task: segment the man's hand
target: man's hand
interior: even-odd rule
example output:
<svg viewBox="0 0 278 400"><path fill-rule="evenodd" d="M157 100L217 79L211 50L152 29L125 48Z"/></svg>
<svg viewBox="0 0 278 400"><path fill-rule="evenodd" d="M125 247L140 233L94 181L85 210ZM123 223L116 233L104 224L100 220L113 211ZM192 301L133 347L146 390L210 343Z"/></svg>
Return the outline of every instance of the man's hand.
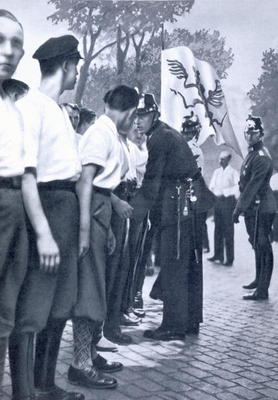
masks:
<svg viewBox="0 0 278 400"><path fill-rule="evenodd" d="M111 226L109 229L107 243L107 248L108 254L109 256L113 254L115 250L116 246L116 239L114 234L111 228Z"/></svg>
<svg viewBox="0 0 278 400"><path fill-rule="evenodd" d="M240 210L236 209L235 209L232 216L233 223L239 223Z"/></svg>
<svg viewBox="0 0 278 400"><path fill-rule="evenodd" d="M79 241L79 256L80 260L82 258L88 253L90 245L90 234L89 229L80 230Z"/></svg>
<svg viewBox="0 0 278 400"><path fill-rule="evenodd" d="M115 211L120 218L126 219L132 217L133 207L129 205L126 201L119 199L117 201L113 203L113 207Z"/></svg>
<svg viewBox="0 0 278 400"><path fill-rule="evenodd" d="M53 273L57 273L60 263L60 254L59 249L51 233L42 235L37 238L37 247L39 256L40 264L40 270L43 272L52 274Z"/></svg>

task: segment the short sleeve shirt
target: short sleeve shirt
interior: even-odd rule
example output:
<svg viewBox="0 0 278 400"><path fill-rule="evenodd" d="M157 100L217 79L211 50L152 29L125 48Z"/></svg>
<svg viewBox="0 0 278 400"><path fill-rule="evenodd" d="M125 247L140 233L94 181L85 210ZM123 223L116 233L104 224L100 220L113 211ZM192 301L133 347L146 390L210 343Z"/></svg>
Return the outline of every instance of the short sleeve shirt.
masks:
<svg viewBox="0 0 278 400"><path fill-rule="evenodd" d="M5 99L0 98L0 114L1 118L0 127L0 177L10 177L22 175L24 171L23 148L23 122L19 112L10 98L6 97Z"/></svg>
<svg viewBox="0 0 278 400"><path fill-rule="evenodd" d="M17 102L17 106L22 115L24 123L24 161L25 167L32 167L37 169L37 182L49 182L55 180L68 180L75 181L79 178L81 171L81 164L78 153L78 145L75 131L73 129L66 111L61 109L57 103L52 99L38 90L30 90L28 94L22 98Z"/></svg>
<svg viewBox="0 0 278 400"><path fill-rule="evenodd" d="M112 120L107 115L101 115L94 124L90 126L81 138L79 142L79 152L81 159L83 165L94 164L101 167L99 172L95 177L93 181L93 185L101 188L113 190L119 185L126 172L125 167L127 164L125 159L125 155L116 126Z"/></svg>

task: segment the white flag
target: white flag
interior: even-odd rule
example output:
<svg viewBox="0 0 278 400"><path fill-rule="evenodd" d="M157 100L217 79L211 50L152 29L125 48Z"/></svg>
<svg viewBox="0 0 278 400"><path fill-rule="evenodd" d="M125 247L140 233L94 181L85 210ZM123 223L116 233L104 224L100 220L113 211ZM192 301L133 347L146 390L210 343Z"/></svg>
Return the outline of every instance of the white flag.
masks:
<svg viewBox="0 0 278 400"><path fill-rule="evenodd" d="M214 69L209 63L196 59L189 48L184 46L162 50L161 71L161 119L168 124L177 130L180 131L183 120L186 115L190 115L191 111L198 116L202 126L198 142L199 145L203 144L209 136L213 136L217 145L225 144L231 147L242 157L241 151L230 121L222 87L219 79Z"/></svg>

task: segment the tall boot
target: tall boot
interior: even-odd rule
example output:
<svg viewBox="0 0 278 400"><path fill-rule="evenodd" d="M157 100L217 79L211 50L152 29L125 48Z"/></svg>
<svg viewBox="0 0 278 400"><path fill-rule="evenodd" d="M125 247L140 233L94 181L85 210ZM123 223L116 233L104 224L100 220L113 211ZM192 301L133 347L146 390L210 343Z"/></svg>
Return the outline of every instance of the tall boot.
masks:
<svg viewBox="0 0 278 400"><path fill-rule="evenodd" d="M34 375L36 388L38 388L40 392L40 400L48 399L57 400L83 400L84 396L80 393L71 392L67 392L61 388L55 385L55 374L60 345L61 340L66 321L51 321L46 328L41 331L37 336L36 346Z"/></svg>
<svg viewBox="0 0 278 400"><path fill-rule="evenodd" d="M262 255L261 258L262 262L259 280L258 282L257 291L258 294L263 296L268 297L268 289L270 284L273 268L273 254L272 249L270 244L263 249L265 250L261 250Z"/></svg>
<svg viewBox="0 0 278 400"><path fill-rule="evenodd" d="M34 336L34 332L29 333L11 334L9 341L9 355L10 367L12 386L13 396L13 400L30 400L34 399L34 395L33 368L33 358Z"/></svg>

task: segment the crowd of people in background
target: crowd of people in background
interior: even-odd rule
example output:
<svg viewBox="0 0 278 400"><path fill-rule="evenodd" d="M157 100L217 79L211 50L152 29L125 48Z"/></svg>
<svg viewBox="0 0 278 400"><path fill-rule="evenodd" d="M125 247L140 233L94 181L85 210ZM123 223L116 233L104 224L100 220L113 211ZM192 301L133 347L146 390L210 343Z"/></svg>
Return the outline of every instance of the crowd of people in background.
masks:
<svg viewBox="0 0 278 400"><path fill-rule="evenodd" d="M209 251L206 221L209 212L214 206L214 255L208 260L230 266L234 263L234 225L244 215L247 232L255 254L256 278L244 288L256 290L243 298L247 300L263 300L267 298L273 265L273 254L269 237L276 210L275 198L269 184L272 173L272 160L263 145L263 128L260 118L249 116L245 133L249 151L239 174L230 166L231 152L221 152L219 159L220 166L214 173L208 189L203 177L204 156L198 144L201 123L194 112L185 117L179 133L161 120L158 105L152 93L138 93L133 87L118 85L103 94L103 114L97 117L93 110L70 103L60 103L61 94L75 87L81 55L78 50L78 41L72 34L50 38L35 51L33 58L39 63L41 74L40 86L36 90L12 77L23 55L23 27L14 15L6 10L0 10L0 94L1 98L0 155L0 367L2 375L7 346L8 350L14 400L84 400L84 394L77 392L69 392L56 385L55 372L62 335L66 322L71 318L73 333L73 356L68 371L68 381L76 385L99 389L111 389L117 387L117 380L110 374L123 369L121 362L112 362L100 355L100 351L117 351L117 344L126 345L132 343L132 337L122 332L122 326L138 326L145 315L142 293L148 256L155 245L157 261L161 269L149 296L164 301L161 326L144 332L144 337L151 340L183 340L187 334L198 334L203 317L203 289L202 254Z"/></svg>

